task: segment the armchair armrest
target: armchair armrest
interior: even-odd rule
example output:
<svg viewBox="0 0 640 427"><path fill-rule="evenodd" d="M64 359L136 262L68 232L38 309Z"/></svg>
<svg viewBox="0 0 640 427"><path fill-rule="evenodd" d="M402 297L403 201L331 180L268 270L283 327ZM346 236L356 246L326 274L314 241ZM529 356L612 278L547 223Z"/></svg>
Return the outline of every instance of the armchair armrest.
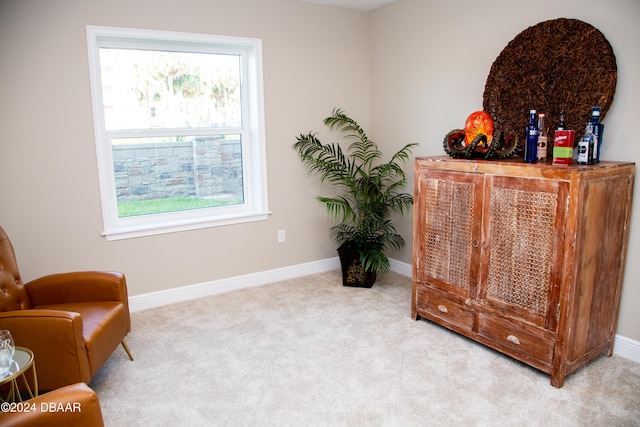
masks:
<svg viewBox="0 0 640 427"><path fill-rule="evenodd" d="M0 412L0 424L6 427L16 427L20 426L39 427L57 426L74 427L105 427L98 397L95 392L82 382L57 389L48 393L40 395L27 401L22 405L23 411L14 413L8 413ZM66 410L51 410L63 408Z"/></svg>
<svg viewBox="0 0 640 427"><path fill-rule="evenodd" d="M123 302L128 310L128 296L125 275L119 272L89 271L53 274L42 277L24 284L33 307L69 303L105 301L114 301Z"/></svg>
<svg viewBox="0 0 640 427"><path fill-rule="evenodd" d="M37 309L0 312L0 329L6 329L10 330L16 345L28 348L34 352L39 385L41 390L50 390L60 384L69 384L68 378L76 378L76 382L89 382L91 378L91 372L83 334L83 320L81 315L77 313L58 310Z"/></svg>

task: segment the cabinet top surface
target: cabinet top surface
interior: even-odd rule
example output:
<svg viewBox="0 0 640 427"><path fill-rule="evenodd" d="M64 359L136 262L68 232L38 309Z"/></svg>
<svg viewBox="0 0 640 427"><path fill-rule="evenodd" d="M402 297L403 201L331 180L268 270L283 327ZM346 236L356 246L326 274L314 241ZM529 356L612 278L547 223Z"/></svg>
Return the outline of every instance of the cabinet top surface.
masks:
<svg viewBox="0 0 640 427"><path fill-rule="evenodd" d="M552 166L559 169L579 169L594 168L610 166L631 165L635 165L635 162L609 161L603 161L596 164L588 165L570 164L572 165L552 165L551 160L541 161L534 163L524 163L522 158L492 159L494 160L474 159L456 159L446 155L440 155L438 156L428 156L416 157L415 159L420 161L447 162L462 163L485 164L498 164L521 165L531 167L539 167Z"/></svg>
<svg viewBox="0 0 640 427"><path fill-rule="evenodd" d="M446 155L441 156L415 157L415 163L417 167L425 167L441 169L450 169L469 172L492 173L507 173L511 171L517 170L519 174L525 173L533 176L537 175L550 177L555 176L559 177L566 176L576 173L593 172L598 173L619 171L624 170L632 175L635 175L635 162L602 161L596 164L588 165L580 165L576 164L568 165L552 165L551 160L534 163L524 163L522 158L513 158L496 160L470 159L455 159Z"/></svg>

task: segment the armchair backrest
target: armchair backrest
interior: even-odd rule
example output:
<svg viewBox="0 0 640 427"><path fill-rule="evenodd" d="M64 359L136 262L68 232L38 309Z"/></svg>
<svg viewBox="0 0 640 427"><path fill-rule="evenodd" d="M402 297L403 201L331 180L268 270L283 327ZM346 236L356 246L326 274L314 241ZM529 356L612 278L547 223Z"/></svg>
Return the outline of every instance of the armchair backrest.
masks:
<svg viewBox="0 0 640 427"><path fill-rule="evenodd" d="M0 312L27 309L31 308L30 300L19 272L13 247L7 235L2 227L0 227Z"/></svg>

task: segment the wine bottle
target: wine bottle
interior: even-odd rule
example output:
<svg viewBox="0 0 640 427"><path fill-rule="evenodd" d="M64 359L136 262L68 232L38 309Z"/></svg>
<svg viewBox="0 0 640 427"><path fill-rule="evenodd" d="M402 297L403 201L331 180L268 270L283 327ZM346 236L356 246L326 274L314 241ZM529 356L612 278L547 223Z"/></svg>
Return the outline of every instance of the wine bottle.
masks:
<svg viewBox="0 0 640 427"><path fill-rule="evenodd" d="M524 154L524 162L529 163L535 163L537 159L538 130L536 122L536 115L537 111L535 109L531 109L529 113L529 123L526 129L526 134Z"/></svg>
<svg viewBox="0 0 640 427"><path fill-rule="evenodd" d="M545 125L545 113L538 113L538 121L537 125L538 129L537 155L537 160L546 160L547 156L547 146L548 140L547 133Z"/></svg>
<svg viewBox="0 0 640 427"><path fill-rule="evenodd" d="M564 110L561 110L560 112L558 124L556 126L556 130L565 130L566 128L566 115Z"/></svg>

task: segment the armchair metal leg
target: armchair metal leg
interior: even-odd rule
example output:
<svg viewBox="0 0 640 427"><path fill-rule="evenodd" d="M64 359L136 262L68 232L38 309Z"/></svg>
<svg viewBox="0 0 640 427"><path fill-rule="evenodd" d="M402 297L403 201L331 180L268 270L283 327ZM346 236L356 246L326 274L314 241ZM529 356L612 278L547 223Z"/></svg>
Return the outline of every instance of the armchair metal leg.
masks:
<svg viewBox="0 0 640 427"><path fill-rule="evenodd" d="M121 342L122 345L127 354L131 361L135 360L134 359L131 353L125 340L124 338Z"/></svg>

